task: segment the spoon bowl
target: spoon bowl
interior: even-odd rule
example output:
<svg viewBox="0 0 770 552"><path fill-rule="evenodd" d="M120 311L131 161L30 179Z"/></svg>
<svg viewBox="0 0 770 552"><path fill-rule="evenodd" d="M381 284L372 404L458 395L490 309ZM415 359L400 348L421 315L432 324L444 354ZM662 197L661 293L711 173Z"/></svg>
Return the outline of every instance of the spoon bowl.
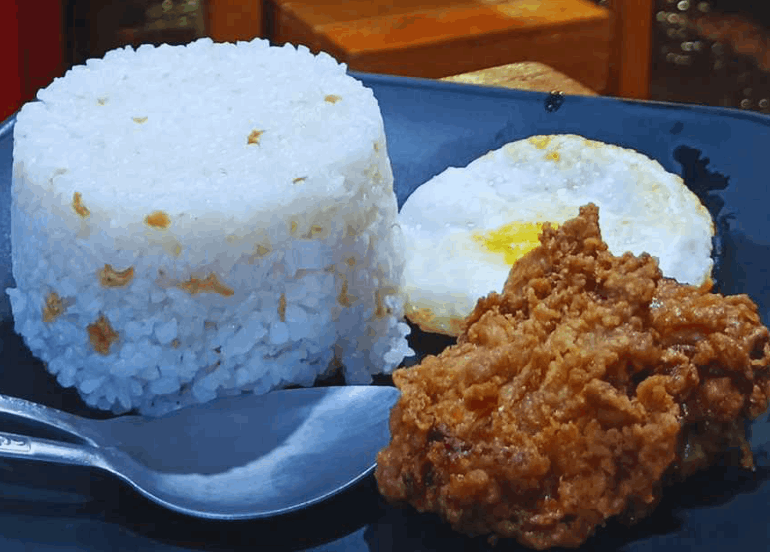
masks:
<svg viewBox="0 0 770 552"><path fill-rule="evenodd" d="M30 435L35 432L0 433L0 456L94 467L111 473L153 501L172 510L196 517L226 520L264 518L294 511L324 500L355 484L374 470L377 452L389 443L388 416L400 393L394 387L372 386L306 388L277 391L262 395L241 395L187 407L158 418L123 416L105 420L86 419L17 398L0 395L0 419L12 418L48 430L46 439Z"/></svg>

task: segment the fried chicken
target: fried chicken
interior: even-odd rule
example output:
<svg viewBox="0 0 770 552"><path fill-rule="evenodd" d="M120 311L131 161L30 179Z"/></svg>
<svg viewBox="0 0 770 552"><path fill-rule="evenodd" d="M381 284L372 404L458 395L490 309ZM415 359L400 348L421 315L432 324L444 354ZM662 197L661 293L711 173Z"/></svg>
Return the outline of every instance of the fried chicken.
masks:
<svg viewBox="0 0 770 552"><path fill-rule="evenodd" d="M410 503L419 510L437 512L457 530L473 535L514 538L528 547L579 546L611 515L633 521L654 509L664 483L709 465L730 450L737 450L743 467L752 467L752 456L745 438L744 420L755 418L767 408L770 392L770 333L760 320L755 304L745 295L724 297L710 292L710 284L698 288L662 278L655 259L647 255L613 257L600 237L597 208L591 204L580 209L580 215L556 229L546 225L540 238L541 245L513 265L502 294L493 293L478 302L456 344L414 367L397 370L393 379L403 394L390 415L391 444L379 453L376 475L380 491L391 501Z"/></svg>

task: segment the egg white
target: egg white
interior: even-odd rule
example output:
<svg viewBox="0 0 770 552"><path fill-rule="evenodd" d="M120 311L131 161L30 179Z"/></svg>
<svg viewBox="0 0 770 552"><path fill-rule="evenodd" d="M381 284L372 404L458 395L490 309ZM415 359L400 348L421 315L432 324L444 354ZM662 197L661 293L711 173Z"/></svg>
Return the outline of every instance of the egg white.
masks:
<svg viewBox="0 0 770 552"><path fill-rule="evenodd" d="M571 135L533 137L508 144L479 158L463 169L450 168L419 187L405 202L398 217L406 240L405 290L408 295L406 315L425 330L455 335L460 332L463 320L472 310L478 299L493 291L501 291L513 263L528 250L538 245L535 224L547 221L558 224L578 215L579 207L592 201L599 206L601 234L613 254L648 252L658 259L662 273L683 283L700 284L710 278L712 266L711 250L714 225L709 213L678 176L668 173L656 162L637 152ZM500 239L501 230L520 227L527 238L515 255L502 253Z"/></svg>

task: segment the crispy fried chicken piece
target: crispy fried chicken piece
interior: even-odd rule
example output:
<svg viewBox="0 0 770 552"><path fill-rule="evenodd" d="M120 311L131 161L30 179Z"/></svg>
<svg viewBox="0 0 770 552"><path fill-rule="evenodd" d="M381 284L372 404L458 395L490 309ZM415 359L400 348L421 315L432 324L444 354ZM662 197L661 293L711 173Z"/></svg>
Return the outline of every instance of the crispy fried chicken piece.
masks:
<svg viewBox="0 0 770 552"><path fill-rule="evenodd" d="M397 370L393 378L403 395L391 413L391 444L379 453L376 475L380 491L391 501L412 503L418 510L437 512L460 532L510 538L535 549L580 545L609 517L619 515L632 521L650 512L657 503L663 482L706 467L732 447L740 451L742 465L752 467L743 421L757 417L767 408L770 394L770 334L760 321L755 304L745 295L726 297L663 278L655 260L647 255L614 257L600 237L597 208L590 204L558 229L545 226L538 247L513 266L502 294L493 293L479 301L457 343L436 357L427 357L419 366Z"/></svg>

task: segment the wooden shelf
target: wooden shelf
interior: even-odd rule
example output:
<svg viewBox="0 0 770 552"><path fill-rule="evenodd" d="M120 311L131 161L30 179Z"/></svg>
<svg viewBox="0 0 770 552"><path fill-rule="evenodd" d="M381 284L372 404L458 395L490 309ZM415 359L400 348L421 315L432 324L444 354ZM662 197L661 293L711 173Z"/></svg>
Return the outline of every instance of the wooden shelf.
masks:
<svg viewBox="0 0 770 552"><path fill-rule="evenodd" d="M611 28L610 12L586 0L523 0L505 1L391 0L386 2L355 0L343 2L302 0L268 0L270 37L277 45L287 42L304 44L316 51L327 51L355 70L417 77L436 78L517 62L532 61L544 63L598 91L607 90Z"/></svg>
<svg viewBox="0 0 770 552"><path fill-rule="evenodd" d="M208 0L207 19L207 34L214 40L220 42L234 42L240 40L250 40L257 37L264 37L263 0Z"/></svg>
<svg viewBox="0 0 770 552"><path fill-rule="evenodd" d="M557 91L566 94L596 96L596 92L588 88L581 83L543 64L535 62L520 62L442 78L443 81L526 90L545 92Z"/></svg>

